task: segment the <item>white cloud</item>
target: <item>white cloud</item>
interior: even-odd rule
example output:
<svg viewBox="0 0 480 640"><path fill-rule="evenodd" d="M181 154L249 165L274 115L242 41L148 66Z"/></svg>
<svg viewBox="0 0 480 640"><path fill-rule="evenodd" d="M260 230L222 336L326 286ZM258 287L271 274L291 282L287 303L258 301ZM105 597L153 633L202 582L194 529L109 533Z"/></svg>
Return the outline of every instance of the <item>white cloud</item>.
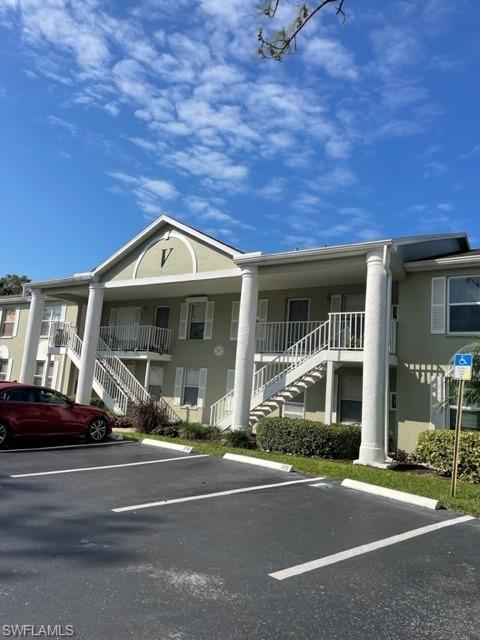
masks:
<svg viewBox="0 0 480 640"><path fill-rule="evenodd" d="M61 118L53 115L49 115L47 119L49 123L55 126L58 126L67 131L73 135L77 133L77 127L76 125Z"/></svg>
<svg viewBox="0 0 480 640"><path fill-rule="evenodd" d="M213 151L206 147L202 146L190 147L189 151L177 151L169 154L168 159L170 162L194 175L204 178L210 178L215 181L228 182L234 183L243 181L247 176L249 171L246 165L234 163L225 153Z"/></svg>
<svg viewBox="0 0 480 640"><path fill-rule="evenodd" d="M320 67L329 75L334 78L345 79L355 82L359 77L359 72L354 60L353 54L347 49L337 40L326 38L315 37L308 40L305 45L303 56L307 63Z"/></svg>

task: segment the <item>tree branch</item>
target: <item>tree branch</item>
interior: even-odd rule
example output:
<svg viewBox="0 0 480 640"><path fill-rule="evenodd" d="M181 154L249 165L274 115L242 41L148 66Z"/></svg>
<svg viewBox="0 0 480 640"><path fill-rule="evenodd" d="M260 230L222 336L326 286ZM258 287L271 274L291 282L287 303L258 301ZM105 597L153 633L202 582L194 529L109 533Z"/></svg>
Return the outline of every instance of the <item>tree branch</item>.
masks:
<svg viewBox="0 0 480 640"><path fill-rule="evenodd" d="M328 5L336 3L336 15L342 18L344 24L346 20L346 15L344 11L344 6L345 0L323 0L312 10L305 4L300 6L290 32L283 26L272 38L264 37L263 28L259 28L257 36L259 42L259 46L257 50L258 55L265 58L271 58L281 61L285 55L293 53L296 49L296 39L299 33L308 23L312 18ZM275 17L281 0L275 0L274 2L270 2L263 7L261 14L271 19Z"/></svg>

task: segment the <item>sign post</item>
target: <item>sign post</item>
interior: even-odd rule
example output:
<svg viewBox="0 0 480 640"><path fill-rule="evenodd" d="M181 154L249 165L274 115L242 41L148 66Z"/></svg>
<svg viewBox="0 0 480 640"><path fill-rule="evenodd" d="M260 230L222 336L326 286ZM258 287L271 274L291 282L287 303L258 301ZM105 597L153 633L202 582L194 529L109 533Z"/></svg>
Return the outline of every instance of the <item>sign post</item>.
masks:
<svg viewBox="0 0 480 640"><path fill-rule="evenodd" d="M450 494L452 498L456 496L458 470L460 446L460 440L462 420L463 402L465 381L470 380L472 376L473 360L473 354L467 354L459 353L454 355L454 369L453 378L459 381L455 429L454 449L452 467L451 490Z"/></svg>

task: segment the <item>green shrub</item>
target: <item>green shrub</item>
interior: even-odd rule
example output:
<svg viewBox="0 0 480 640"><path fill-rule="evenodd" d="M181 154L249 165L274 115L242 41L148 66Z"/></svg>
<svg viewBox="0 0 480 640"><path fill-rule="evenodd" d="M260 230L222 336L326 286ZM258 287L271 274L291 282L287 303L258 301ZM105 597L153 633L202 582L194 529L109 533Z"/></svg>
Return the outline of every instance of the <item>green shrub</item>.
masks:
<svg viewBox="0 0 480 640"><path fill-rule="evenodd" d="M134 405L131 415L133 424L140 432L145 433L162 434L169 422L166 410L153 399Z"/></svg>
<svg viewBox="0 0 480 640"><path fill-rule="evenodd" d="M429 465L436 471L445 475L452 476L452 463L454 444L454 431L440 430L431 430L420 433L417 440L415 455L418 460ZM471 482L480 483L480 432L465 432L461 433L458 477Z"/></svg>
<svg viewBox="0 0 480 640"><path fill-rule="evenodd" d="M199 440L216 440L220 439L221 431L218 427L212 426L206 426L199 423L194 423L182 422L179 426L179 434L181 438Z"/></svg>
<svg viewBox="0 0 480 640"><path fill-rule="evenodd" d="M239 430L237 431L229 431L225 433L225 444L232 447L239 448L254 448L254 444L252 441L250 434L245 431Z"/></svg>
<svg viewBox="0 0 480 640"><path fill-rule="evenodd" d="M355 425L347 425L339 424L327 425L317 422L300 419L276 418L266 418L259 421L257 428L257 446L262 450L312 457L318 457L334 459L353 459L358 457L361 438L361 432L359 427Z"/></svg>

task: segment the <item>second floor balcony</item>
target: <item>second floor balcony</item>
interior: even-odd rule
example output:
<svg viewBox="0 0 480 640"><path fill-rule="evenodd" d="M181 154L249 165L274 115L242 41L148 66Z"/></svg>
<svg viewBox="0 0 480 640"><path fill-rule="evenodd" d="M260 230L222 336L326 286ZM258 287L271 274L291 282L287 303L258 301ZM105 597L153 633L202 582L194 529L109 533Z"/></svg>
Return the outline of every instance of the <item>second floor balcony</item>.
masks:
<svg viewBox="0 0 480 640"><path fill-rule="evenodd" d="M258 322L256 329L256 354L277 354L283 352L321 325L327 322L328 348L332 350L349 351L363 351L364 345L365 312L348 312L330 313L328 320L321 320L282 322ZM396 353L396 319L392 318L390 332L390 354Z"/></svg>
<svg viewBox="0 0 480 640"><path fill-rule="evenodd" d="M100 337L113 351L133 353L138 352L146 352L155 353L161 355L171 355L172 333L170 329L149 325L115 325L113 326L104 326L100 327Z"/></svg>

